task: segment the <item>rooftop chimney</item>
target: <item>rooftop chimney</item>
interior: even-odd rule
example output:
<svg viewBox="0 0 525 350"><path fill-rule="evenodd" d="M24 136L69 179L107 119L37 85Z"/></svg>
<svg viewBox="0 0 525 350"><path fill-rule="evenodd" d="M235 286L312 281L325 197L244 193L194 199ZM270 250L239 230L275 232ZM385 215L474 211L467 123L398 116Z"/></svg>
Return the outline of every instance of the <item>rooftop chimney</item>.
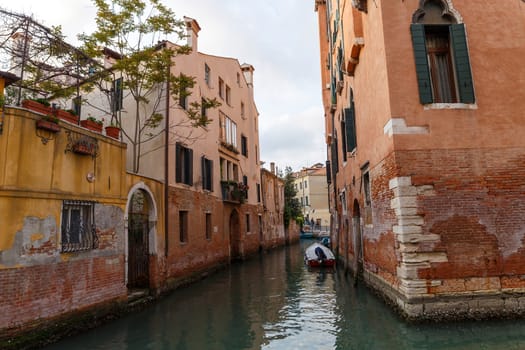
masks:
<svg viewBox="0 0 525 350"><path fill-rule="evenodd" d="M194 19L184 16L184 20L186 24L187 36L187 45L192 48L192 52L198 52L198 34L201 29L197 21Z"/></svg>
<svg viewBox="0 0 525 350"><path fill-rule="evenodd" d="M270 164L271 173L275 175L275 164L276 163L272 162Z"/></svg>

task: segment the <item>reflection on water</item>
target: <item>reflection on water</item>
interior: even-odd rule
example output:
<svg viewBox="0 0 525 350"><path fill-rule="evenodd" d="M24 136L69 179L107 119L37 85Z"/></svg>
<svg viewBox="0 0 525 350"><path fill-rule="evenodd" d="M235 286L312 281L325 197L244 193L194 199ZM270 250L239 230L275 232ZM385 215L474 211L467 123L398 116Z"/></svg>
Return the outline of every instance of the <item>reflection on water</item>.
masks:
<svg viewBox="0 0 525 350"><path fill-rule="evenodd" d="M302 240L301 244L271 252L219 272L200 282L178 290L148 309L51 346L46 349L178 349L182 350L219 349L382 349L525 349L525 321L507 321L412 325L402 322L384 303L362 286L353 287L351 278L344 275L341 271L327 270L309 270L304 266L302 252L309 242Z"/></svg>

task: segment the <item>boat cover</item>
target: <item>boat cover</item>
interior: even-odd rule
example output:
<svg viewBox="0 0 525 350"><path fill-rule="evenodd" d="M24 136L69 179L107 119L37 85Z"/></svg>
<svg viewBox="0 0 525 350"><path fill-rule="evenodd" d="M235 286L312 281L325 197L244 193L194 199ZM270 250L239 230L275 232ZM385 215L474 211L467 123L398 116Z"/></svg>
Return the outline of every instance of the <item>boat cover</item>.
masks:
<svg viewBox="0 0 525 350"><path fill-rule="evenodd" d="M306 248L305 252L305 256L306 260L333 260L336 258L335 257L331 250L325 246L316 242Z"/></svg>

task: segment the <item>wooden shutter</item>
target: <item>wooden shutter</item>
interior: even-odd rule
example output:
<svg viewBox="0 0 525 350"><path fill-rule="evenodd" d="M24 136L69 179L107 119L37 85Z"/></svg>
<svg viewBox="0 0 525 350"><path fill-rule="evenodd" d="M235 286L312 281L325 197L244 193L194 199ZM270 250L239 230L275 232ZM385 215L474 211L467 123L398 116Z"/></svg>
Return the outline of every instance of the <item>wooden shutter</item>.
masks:
<svg viewBox="0 0 525 350"><path fill-rule="evenodd" d="M454 24L450 26L450 37L453 50L456 73L458 86L459 88L460 102L465 103L474 103L475 101L472 78L470 63L465 31L464 24Z"/></svg>
<svg viewBox="0 0 525 350"><path fill-rule="evenodd" d="M208 174L207 178L209 186L208 187L210 191L213 191L213 162L212 160L208 160Z"/></svg>
<svg viewBox="0 0 525 350"><path fill-rule="evenodd" d="M182 182L182 164L183 166L182 159L182 149L181 145L177 143L176 146L176 158L175 162L176 172L176 182L178 183Z"/></svg>
<svg viewBox="0 0 525 350"><path fill-rule="evenodd" d="M416 70L420 99L421 104L428 104L433 102L431 82L427 58L427 53L425 35L424 25L420 24L411 24L411 30Z"/></svg>
<svg viewBox="0 0 525 350"><path fill-rule="evenodd" d="M345 124L346 142L347 149L350 153L357 147L356 140L355 112L353 108L344 108Z"/></svg>
<svg viewBox="0 0 525 350"><path fill-rule="evenodd" d="M338 168L338 145L337 138L335 138L332 140L331 149L331 158L333 169L334 178L335 178L335 174L337 174L339 169Z"/></svg>
<svg viewBox="0 0 525 350"><path fill-rule="evenodd" d="M207 165L206 159L203 155L201 158L201 165L202 183L202 188L204 189L208 189L207 167Z"/></svg>
<svg viewBox="0 0 525 350"><path fill-rule="evenodd" d="M331 184L331 164L329 160L327 160L326 163L326 176L327 184Z"/></svg>
<svg viewBox="0 0 525 350"><path fill-rule="evenodd" d="M343 161L347 161L347 133L346 120L342 120L340 124L341 124L342 142L342 151Z"/></svg>
<svg viewBox="0 0 525 350"><path fill-rule="evenodd" d="M188 148L186 149L187 163L187 172L188 178L186 179L187 181L186 183L189 185L193 185L193 150Z"/></svg>

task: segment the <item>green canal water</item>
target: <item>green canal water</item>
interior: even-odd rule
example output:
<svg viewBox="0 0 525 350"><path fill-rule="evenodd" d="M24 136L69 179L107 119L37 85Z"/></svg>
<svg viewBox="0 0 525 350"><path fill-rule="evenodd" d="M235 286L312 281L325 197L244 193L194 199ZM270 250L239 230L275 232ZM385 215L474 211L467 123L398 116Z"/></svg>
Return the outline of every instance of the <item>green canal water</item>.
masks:
<svg viewBox="0 0 525 350"><path fill-rule="evenodd" d="M148 308L107 324L101 327L67 339L46 348L56 350L137 349L171 349L188 350L215 349L220 350L255 349L429 349L525 349L525 320L412 325L404 322L376 296L363 286L353 287L351 277L347 277L340 271L309 270L304 266L302 252L309 241L296 245L264 254L216 273L201 281L178 290Z"/></svg>

